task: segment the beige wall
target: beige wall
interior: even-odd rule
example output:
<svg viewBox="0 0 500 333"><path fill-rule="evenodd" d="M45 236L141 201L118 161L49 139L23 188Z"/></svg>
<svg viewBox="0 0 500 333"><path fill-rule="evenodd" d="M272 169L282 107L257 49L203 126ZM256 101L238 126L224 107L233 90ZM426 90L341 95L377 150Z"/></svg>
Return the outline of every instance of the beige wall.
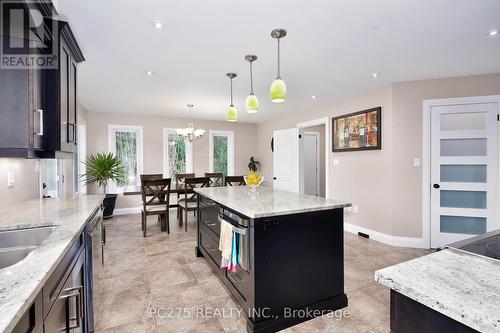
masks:
<svg viewBox="0 0 500 333"><path fill-rule="evenodd" d="M113 113L87 112L87 153L108 152L108 124L143 126L143 173L163 173L163 128L187 127L187 119L153 116L129 115ZM236 175L246 174L248 170L247 166L250 157L257 154L256 140L257 128L256 124L231 123L218 121L194 120L195 127L207 130L203 137L193 143L193 162L194 172L200 176L209 171L209 137L208 130L217 130L234 131L234 143L235 159L234 170ZM120 197L117 202L117 208L137 207L139 203L139 197Z"/></svg>
<svg viewBox="0 0 500 333"><path fill-rule="evenodd" d="M328 116L335 116L378 106L382 106L382 150L338 153L329 153L330 182L329 187L331 196L337 199L348 200L358 207L358 214L346 213L346 222L391 235L422 238L422 169L413 167L413 158L422 158L422 104L424 99L500 94L500 74L474 76L398 83L349 97L325 107L314 107L309 110L300 110L280 119L258 124L258 136L259 158L262 164L262 171L266 179L272 179L272 165L273 157L270 146L273 130L295 127L297 123ZM334 159L338 160L339 166L333 166Z"/></svg>

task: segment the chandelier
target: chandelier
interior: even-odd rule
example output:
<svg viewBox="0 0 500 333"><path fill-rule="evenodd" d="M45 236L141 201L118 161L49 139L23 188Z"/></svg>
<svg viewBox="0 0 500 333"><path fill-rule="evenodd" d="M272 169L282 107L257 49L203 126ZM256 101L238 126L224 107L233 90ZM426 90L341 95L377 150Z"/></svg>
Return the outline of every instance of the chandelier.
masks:
<svg viewBox="0 0 500 333"><path fill-rule="evenodd" d="M180 136L185 138L189 140L189 142L192 142L199 138L205 133L205 129L194 129L193 121L191 115L191 109L192 109L194 105L190 104L188 104L189 112L189 120L188 127L184 128L180 128L176 129L177 134Z"/></svg>

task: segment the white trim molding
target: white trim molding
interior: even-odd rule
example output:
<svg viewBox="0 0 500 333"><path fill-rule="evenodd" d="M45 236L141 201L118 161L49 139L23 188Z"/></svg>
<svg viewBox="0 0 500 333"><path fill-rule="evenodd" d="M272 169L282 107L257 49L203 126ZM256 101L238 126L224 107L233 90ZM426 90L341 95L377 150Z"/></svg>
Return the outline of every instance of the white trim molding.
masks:
<svg viewBox="0 0 500 333"><path fill-rule="evenodd" d="M370 239L392 246L399 247L419 248L428 249L429 245L424 238L419 238L396 236L390 235L363 227L348 223L344 223L344 230L351 233L356 234L359 232L369 235Z"/></svg>
<svg viewBox="0 0 500 333"><path fill-rule="evenodd" d="M141 213L141 207L139 206L137 207L119 208L115 208L112 214L117 216L120 215L139 214Z"/></svg>
<svg viewBox="0 0 500 333"><path fill-rule="evenodd" d="M234 175L234 158L235 154L234 149L235 144L234 141L234 132L232 131L213 130L209 130L209 172L213 172L213 136L226 136L228 139L228 166L227 175L231 176Z"/></svg>
<svg viewBox="0 0 500 333"><path fill-rule="evenodd" d="M333 191L330 191L330 163L329 165L330 158L331 134L330 117L324 117L318 119L297 123L296 128L302 128L311 127L319 125L325 125L325 197L329 198L333 197Z"/></svg>
<svg viewBox="0 0 500 333"><path fill-rule="evenodd" d="M143 172L143 126L122 125L112 124L108 124L108 152L116 154L116 136L114 135L116 131L133 132L137 133L137 170L136 185L140 185L140 176ZM113 181L110 185L110 191L119 193L123 192L123 187L117 187Z"/></svg>

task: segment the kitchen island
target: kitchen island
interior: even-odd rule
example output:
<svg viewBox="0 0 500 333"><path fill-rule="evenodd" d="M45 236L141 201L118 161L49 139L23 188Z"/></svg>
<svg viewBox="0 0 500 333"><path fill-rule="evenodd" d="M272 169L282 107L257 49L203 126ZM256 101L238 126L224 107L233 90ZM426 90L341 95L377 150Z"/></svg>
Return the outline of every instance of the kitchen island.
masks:
<svg viewBox="0 0 500 333"><path fill-rule="evenodd" d="M194 189L198 194L198 237L196 254L203 257L243 309L247 319L247 332L275 332L334 310L340 309L347 306L347 297L344 290L343 208L351 205L348 203L273 189L269 187L261 187L257 193L251 193L249 188L245 186L237 187L215 187ZM222 256L219 247L221 223L230 222L234 232L240 234L241 252L241 261L234 272L220 268Z"/></svg>

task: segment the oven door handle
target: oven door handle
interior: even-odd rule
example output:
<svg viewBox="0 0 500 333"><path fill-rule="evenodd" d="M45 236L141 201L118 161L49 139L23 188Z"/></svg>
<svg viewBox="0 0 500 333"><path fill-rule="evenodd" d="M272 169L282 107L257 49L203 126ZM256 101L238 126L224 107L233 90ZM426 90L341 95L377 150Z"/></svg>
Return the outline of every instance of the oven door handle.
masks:
<svg viewBox="0 0 500 333"><path fill-rule="evenodd" d="M233 231L239 234L244 236L247 234L247 230L243 228L237 227L230 222L226 220L219 214L218 217L219 222L224 223L229 223L231 226Z"/></svg>

